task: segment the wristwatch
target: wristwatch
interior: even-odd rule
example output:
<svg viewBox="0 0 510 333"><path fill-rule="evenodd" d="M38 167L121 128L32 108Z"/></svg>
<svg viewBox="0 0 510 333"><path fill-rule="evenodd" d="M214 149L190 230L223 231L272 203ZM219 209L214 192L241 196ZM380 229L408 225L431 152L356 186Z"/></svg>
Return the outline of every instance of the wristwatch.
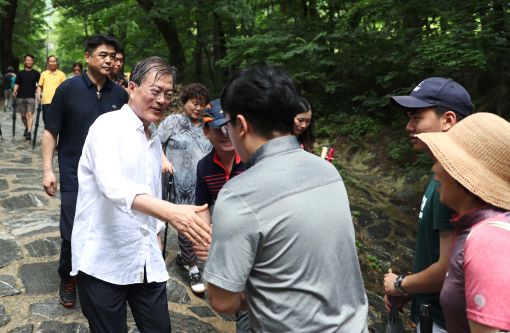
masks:
<svg viewBox="0 0 510 333"><path fill-rule="evenodd" d="M394 287L398 290L404 294L408 294L407 293L402 286L402 282L406 276L407 275L399 275L394 282Z"/></svg>

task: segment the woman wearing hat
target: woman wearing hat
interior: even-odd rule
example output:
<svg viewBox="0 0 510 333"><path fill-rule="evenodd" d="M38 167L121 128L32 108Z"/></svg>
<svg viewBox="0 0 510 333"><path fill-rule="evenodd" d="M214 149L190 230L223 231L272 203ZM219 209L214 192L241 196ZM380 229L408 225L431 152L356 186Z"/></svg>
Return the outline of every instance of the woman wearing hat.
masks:
<svg viewBox="0 0 510 333"><path fill-rule="evenodd" d="M476 333L497 332L501 330L510 330L510 159L510 123L494 114L486 113L477 113L468 117L447 132L418 134L417 137L427 145L437 161L433 168L436 180L441 184L438 190L441 202L455 210L458 214L452 221L455 228L454 243L451 250L447 275L441 293L440 299L449 333Z"/></svg>

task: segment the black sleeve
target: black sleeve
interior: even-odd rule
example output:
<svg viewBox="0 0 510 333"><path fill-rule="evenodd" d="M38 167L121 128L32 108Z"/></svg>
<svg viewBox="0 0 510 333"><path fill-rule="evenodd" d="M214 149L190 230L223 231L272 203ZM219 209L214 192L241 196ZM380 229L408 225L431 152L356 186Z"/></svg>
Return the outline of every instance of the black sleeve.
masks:
<svg viewBox="0 0 510 333"><path fill-rule="evenodd" d="M212 204L212 199L205 183L203 179L203 174L202 170L201 172L203 159L201 160L198 162L197 169L197 177L195 193L195 205L202 205L207 203L210 207ZM207 154L204 158L204 159L207 158Z"/></svg>
<svg viewBox="0 0 510 333"><path fill-rule="evenodd" d="M37 71L34 73L36 74L35 77L35 85L37 86L40 79L40 75L42 75Z"/></svg>
<svg viewBox="0 0 510 333"><path fill-rule="evenodd" d="M55 134L59 133L61 128L62 120L64 116L66 90L66 88L68 85L64 82L57 88L54 96L50 105L50 110L46 116L47 118L45 124L45 129Z"/></svg>
<svg viewBox="0 0 510 333"><path fill-rule="evenodd" d="M114 89L118 107L119 110L124 104L127 104L129 100L129 96L125 89L117 84L112 82L113 86L114 84L113 89Z"/></svg>
<svg viewBox="0 0 510 333"><path fill-rule="evenodd" d="M129 100L129 96L125 89L124 88L120 89L122 90L122 95L123 101L122 105L127 104Z"/></svg>

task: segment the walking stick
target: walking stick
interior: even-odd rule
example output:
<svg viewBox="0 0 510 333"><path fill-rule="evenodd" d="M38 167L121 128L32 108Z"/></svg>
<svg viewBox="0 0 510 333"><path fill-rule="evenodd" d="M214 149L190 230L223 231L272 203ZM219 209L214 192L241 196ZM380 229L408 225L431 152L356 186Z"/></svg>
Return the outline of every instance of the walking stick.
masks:
<svg viewBox="0 0 510 333"><path fill-rule="evenodd" d="M3 141L3 137L1 127L1 123L0 126L0 137L1 141Z"/></svg>
<svg viewBox="0 0 510 333"><path fill-rule="evenodd" d="M398 298L394 296L388 296L390 302L392 307L391 308L389 316L387 321L385 333L405 333L406 331L403 326L403 324L401 320L399 315L399 311L397 302ZM392 270L390 267L388 271L388 272L392 274Z"/></svg>
<svg viewBox="0 0 510 333"><path fill-rule="evenodd" d="M16 109L13 105L12 112L12 137L14 140L15 135L16 121Z"/></svg>
<svg viewBox="0 0 510 333"><path fill-rule="evenodd" d="M175 193L174 180L173 174L172 174L168 172L162 174L162 196L163 200L170 202L172 202L173 201L175 197ZM168 234L168 223L166 223L165 226L165 230L164 237L162 254L164 259L166 258L167 234Z"/></svg>
<svg viewBox="0 0 510 333"><path fill-rule="evenodd" d="M42 109L42 104L40 103L38 103L37 108L36 120L35 125L33 137L32 144L33 151L34 150L36 143L37 133L39 125L40 114Z"/></svg>

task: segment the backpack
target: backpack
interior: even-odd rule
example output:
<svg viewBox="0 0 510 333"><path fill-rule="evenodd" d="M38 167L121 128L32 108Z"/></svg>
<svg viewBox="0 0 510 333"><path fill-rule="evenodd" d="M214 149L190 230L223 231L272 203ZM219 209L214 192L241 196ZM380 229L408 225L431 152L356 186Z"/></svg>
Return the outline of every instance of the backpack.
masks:
<svg viewBox="0 0 510 333"><path fill-rule="evenodd" d="M15 75L11 73L8 73L4 75L3 80L4 78L5 89L8 90L12 90L14 89L15 81Z"/></svg>

